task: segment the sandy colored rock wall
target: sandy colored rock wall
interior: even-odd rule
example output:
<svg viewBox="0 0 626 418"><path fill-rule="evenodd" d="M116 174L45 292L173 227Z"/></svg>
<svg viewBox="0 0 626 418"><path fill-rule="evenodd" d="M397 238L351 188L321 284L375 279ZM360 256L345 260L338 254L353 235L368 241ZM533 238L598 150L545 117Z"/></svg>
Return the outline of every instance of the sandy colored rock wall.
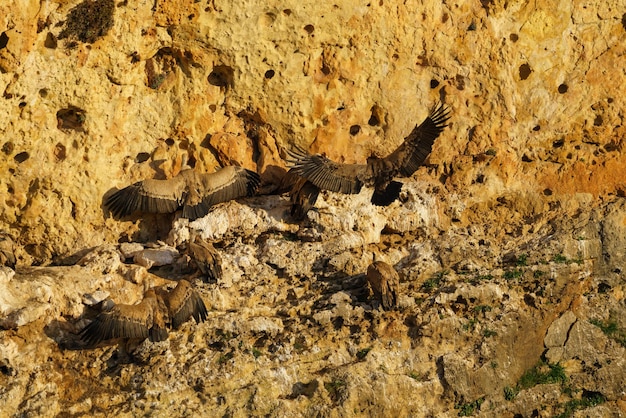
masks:
<svg viewBox="0 0 626 418"><path fill-rule="evenodd" d="M340 2L266 1L41 1L0 2L0 262L9 264L14 251L18 268L0 267L0 410L22 416L198 415L243 416L557 416L570 408L581 416L622 416L626 411L624 389L626 218L626 155L624 151L626 64L626 9L621 1L559 1L553 4L517 1L348 1ZM450 124L436 142L427 165L404 183L401 201L386 208L371 206L367 192L350 196L324 192L304 223L292 222L286 196L271 195L283 178L285 150L296 144L342 162L357 162L390 152L439 99L452 109ZM145 288L178 278L191 228L215 243L224 260L222 281L196 284L210 311L205 324L187 323L162 343L144 342L133 352L122 344L86 349L77 336L104 298L127 304L139 301ZM114 220L101 205L107 193L142 179L173 177L187 163L204 172L229 163L245 166L262 174L264 195L218 206L206 217L191 223L173 216L137 216ZM384 312L370 294L363 274L375 255L394 265L401 277L398 310ZM147 270L128 251L167 252L173 264ZM556 374L546 381L525 385L522 378L530 371Z"/></svg>
<svg viewBox="0 0 626 418"><path fill-rule="evenodd" d="M362 161L372 153L387 154L440 97L453 109L452 125L437 142L429 161L434 167L420 170L417 175L447 190L440 204L466 225L476 216L507 220L534 216L554 204L587 204L624 191L623 110L626 25L618 2L592 4L562 1L558 7L512 2L349 2L333 4L298 2L265 3L251 2L120 2L102 0L87 2L26 2L1 6L0 73L2 144L0 225L19 241L21 264L44 263L137 231L138 226L106 218L101 199L108 191L146 177L175 175L185 154L200 170L211 170L219 164L237 163L264 173L268 183L277 180L271 166L282 166L279 150L296 143L345 162ZM157 234L153 231L140 235L144 240ZM498 199L510 201L500 210Z"/></svg>

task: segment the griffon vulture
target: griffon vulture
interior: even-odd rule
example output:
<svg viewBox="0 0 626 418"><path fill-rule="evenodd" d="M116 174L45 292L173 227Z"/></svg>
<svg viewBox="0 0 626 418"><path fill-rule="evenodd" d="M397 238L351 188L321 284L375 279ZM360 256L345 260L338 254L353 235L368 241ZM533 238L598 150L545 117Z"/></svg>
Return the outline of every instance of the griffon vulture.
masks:
<svg viewBox="0 0 626 418"><path fill-rule="evenodd" d="M200 236L192 234L192 237L187 246L187 254L203 275L203 281L208 282L214 282L220 280L222 277L222 260L220 255L212 244L202 239Z"/></svg>
<svg viewBox="0 0 626 418"><path fill-rule="evenodd" d="M399 276L396 270L390 265L381 261L376 261L368 266L367 273L367 280L375 296L381 303L384 309L393 309L397 304L399 289Z"/></svg>
<svg viewBox="0 0 626 418"><path fill-rule="evenodd" d="M106 198L104 204L116 217L124 217L136 211L152 213L172 213L182 207L182 217L192 220L206 216L210 207L216 204L237 198L254 195L260 183L259 175L252 171L236 166L227 166L213 173L201 174L191 169L183 170L176 176L167 180L148 179L138 182L119 190Z"/></svg>
<svg viewBox="0 0 626 418"><path fill-rule="evenodd" d="M312 208L317 198L316 188L348 194L358 194L363 186L373 186L374 190L371 200L374 205L387 206L398 198L403 183L392 180L397 177L409 177L422 165L430 153L435 140L447 125L450 110L441 103L433 108L429 116L406 137L403 143L390 154L384 158L370 157L366 164L343 164L334 162L320 154L312 155L300 148L288 151L292 165L290 171L307 180L296 184L291 193L292 215L306 214L307 206Z"/></svg>
<svg viewBox="0 0 626 418"><path fill-rule="evenodd" d="M152 341L164 341L168 335L167 327L177 328L192 317L199 323L207 319L207 311L203 300L188 281L182 279L173 290L169 291L159 287L147 290L142 301L134 305L118 304L108 311L102 312L79 333L82 340L89 345L94 345L106 340L119 338L144 340L148 338Z"/></svg>

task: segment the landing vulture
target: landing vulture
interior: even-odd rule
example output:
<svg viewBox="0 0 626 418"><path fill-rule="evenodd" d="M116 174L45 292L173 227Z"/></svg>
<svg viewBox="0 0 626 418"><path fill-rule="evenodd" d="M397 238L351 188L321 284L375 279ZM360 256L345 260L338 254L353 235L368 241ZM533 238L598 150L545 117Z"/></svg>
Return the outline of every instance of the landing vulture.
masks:
<svg viewBox="0 0 626 418"><path fill-rule="evenodd" d="M118 338L143 340L148 338L152 341L164 341L168 335L167 327L177 328L192 317L199 323L207 319L207 311L202 299L187 280L181 280L173 290L169 291L162 288L155 288L147 290L142 301L136 305L117 304L111 310L101 313L80 332L81 339L89 345L95 345L103 341Z"/></svg>
<svg viewBox="0 0 626 418"><path fill-rule="evenodd" d="M220 255L211 243L204 240L199 236L195 234L188 244L187 249L187 254L196 265L202 274L204 282L215 282L222 278L222 260Z"/></svg>
<svg viewBox="0 0 626 418"><path fill-rule="evenodd" d="M104 205L117 217L123 217L131 214L136 211L152 213L172 213L182 207L182 217L192 220L205 216L212 205L241 197L250 196L255 193L260 183L259 174L243 168L234 166L227 166L214 173L201 174L191 169L183 170L176 176L167 180L148 179L133 184L114 193L105 199Z"/></svg>
<svg viewBox="0 0 626 418"><path fill-rule="evenodd" d="M396 150L384 158L370 157L366 164L343 164L334 162L320 154L312 155L300 148L288 151L292 165L290 171L307 180L309 184L303 183L292 189L292 205L308 204L313 205L318 196L311 190L315 188L348 194L358 194L363 186L373 186L374 190L371 200L374 205L387 206L398 198L403 183L392 180L397 177L409 177L422 165L430 153L435 140L447 125L450 110L441 103L433 108L430 114L420 125L416 126ZM292 214L296 214L304 209L292 207Z"/></svg>
<svg viewBox="0 0 626 418"><path fill-rule="evenodd" d="M368 266L367 273L367 280L376 298L379 299L384 309L392 309L397 305L397 301L399 290L399 276L396 270L390 265L381 261L376 261Z"/></svg>

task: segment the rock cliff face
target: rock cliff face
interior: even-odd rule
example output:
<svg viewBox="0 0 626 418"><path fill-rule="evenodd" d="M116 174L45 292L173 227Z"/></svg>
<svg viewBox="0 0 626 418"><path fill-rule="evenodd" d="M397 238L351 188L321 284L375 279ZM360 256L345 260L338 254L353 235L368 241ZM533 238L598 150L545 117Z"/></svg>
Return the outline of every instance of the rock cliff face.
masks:
<svg viewBox="0 0 626 418"><path fill-rule="evenodd" d="M36 2L32 0L0 5L0 262L18 267L0 270L0 410L19 415L185 415L205 413L233 416L422 416L476 414L487 416L626 415L625 377L626 155L625 151L626 11L620 1L564 1L545 6L531 2L323 2L122 1L102 0ZM435 145L427 165L405 182L401 201L386 208L371 207L366 193L348 196L325 193L301 225L289 220L287 197L277 195L286 165L284 150L296 144L347 163L390 152L439 99L452 109L452 120ZM97 303L108 297L123 304L137 302L145 287L181 277L186 259L179 255L192 229L215 242L224 259L224 280L196 285L212 311L206 324L188 323L162 343L145 342L129 354L123 344L77 351L76 335ZM173 216L137 216L124 220L113 219L102 206L103 195L143 178L170 178L186 163L204 172L232 163L261 173L264 195L218 206L208 216L191 223ZM397 267L401 277L399 309L382 311L368 293L364 274L374 255Z"/></svg>

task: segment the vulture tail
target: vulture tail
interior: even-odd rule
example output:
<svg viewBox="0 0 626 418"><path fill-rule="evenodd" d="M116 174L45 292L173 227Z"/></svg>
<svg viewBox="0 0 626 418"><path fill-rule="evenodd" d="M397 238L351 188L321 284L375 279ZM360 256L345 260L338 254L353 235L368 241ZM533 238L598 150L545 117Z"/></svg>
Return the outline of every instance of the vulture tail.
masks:
<svg viewBox="0 0 626 418"><path fill-rule="evenodd" d="M387 206L389 205L398 198L402 187L402 183L395 181L391 181L384 190L375 189L371 199L371 203L378 206Z"/></svg>
<svg viewBox="0 0 626 418"><path fill-rule="evenodd" d="M313 208L319 195L320 189L308 180L300 179L294 186L291 192L291 204L290 214L295 220L299 221L305 218L309 210Z"/></svg>

